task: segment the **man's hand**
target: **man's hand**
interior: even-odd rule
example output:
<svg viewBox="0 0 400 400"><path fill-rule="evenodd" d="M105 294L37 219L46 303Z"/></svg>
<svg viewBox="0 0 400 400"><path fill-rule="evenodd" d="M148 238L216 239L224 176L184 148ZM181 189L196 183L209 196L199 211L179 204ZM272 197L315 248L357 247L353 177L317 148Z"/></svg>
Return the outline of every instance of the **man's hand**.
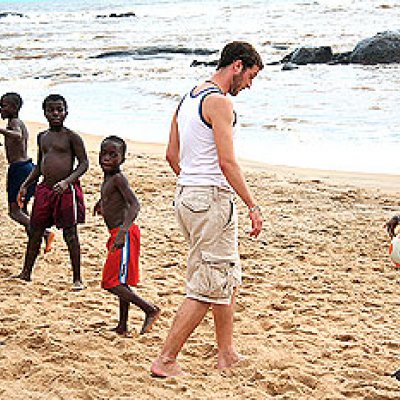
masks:
<svg viewBox="0 0 400 400"><path fill-rule="evenodd" d="M261 231L263 223L263 219L259 207L255 207L254 209L249 211L249 216L252 222L252 229L250 233L250 236L254 237L258 237Z"/></svg>

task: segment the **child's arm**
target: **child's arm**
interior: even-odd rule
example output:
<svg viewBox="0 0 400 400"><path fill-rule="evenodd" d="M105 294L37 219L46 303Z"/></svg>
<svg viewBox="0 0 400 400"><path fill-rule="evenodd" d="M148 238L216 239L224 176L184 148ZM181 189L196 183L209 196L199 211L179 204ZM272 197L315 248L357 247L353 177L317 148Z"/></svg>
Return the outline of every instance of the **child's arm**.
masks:
<svg viewBox="0 0 400 400"><path fill-rule="evenodd" d="M70 175L63 180L55 184L53 188L57 192L63 193L68 187L69 185L73 183L88 170L89 163L85 147L82 138L77 134L71 131L71 145L73 153L73 156L75 156L78 162L78 164L75 169L72 170Z"/></svg>
<svg viewBox="0 0 400 400"><path fill-rule="evenodd" d="M17 197L17 204L22 208L25 201L25 197L27 192L28 187L33 183L41 176L41 172L40 168L42 160L42 155L40 141L41 136L44 132L40 133L39 133L37 141L38 148L37 157L37 163L31 172L26 179L22 184L19 190Z"/></svg>
<svg viewBox="0 0 400 400"><path fill-rule="evenodd" d="M127 211L125 215L125 218L120 229L117 234L116 238L112 247L111 251L114 251L115 249L123 247L125 240L125 235L136 218L140 209L140 205L137 198L131 189L128 182L126 178L123 174L117 174L114 179L116 189L120 191L126 203L127 207Z"/></svg>
<svg viewBox="0 0 400 400"><path fill-rule="evenodd" d="M102 210L101 199L99 199L96 203L94 207L93 214L93 216L98 215L102 215Z"/></svg>
<svg viewBox="0 0 400 400"><path fill-rule="evenodd" d="M23 137L22 136L22 131L19 124L18 119L14 118L13 118L9 120L6 128L0 128L0 133L4 135L5 136L19 138Z"/></svg>

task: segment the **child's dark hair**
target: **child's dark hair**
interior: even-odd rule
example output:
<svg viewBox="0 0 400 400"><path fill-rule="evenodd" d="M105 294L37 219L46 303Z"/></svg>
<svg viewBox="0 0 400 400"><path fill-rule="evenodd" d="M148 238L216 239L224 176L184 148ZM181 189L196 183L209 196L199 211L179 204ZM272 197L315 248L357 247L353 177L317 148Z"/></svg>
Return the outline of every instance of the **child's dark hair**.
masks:
<svg viewBox="0 0 400 400"><path fill-rule="evenodd" d="M114 135L110 135L102 140L102 144L107 141L111 141L120 145L121 145L122 149L122 154L124 158L126 153L127 147L126 142L121 137Z"/></svg>
<svg viewBox="0 0 400 400"><path fill-rule="evenodd" d="M65 99L62 95L56 94L49 94L44 100L42 104L42 108L44 112L46 110L46 106L48 102L62 101L65 109L67 112L67 103Z"/></svg>
<svg viewBox="0 0 400 400"><path fill-rule="evenodd" d="M21 97L18 93L14 92L10 92L3 94L0 99L0 104L2 104L3 100L6 98L14 104L18 111L21 109L23 102Z"/></svg>

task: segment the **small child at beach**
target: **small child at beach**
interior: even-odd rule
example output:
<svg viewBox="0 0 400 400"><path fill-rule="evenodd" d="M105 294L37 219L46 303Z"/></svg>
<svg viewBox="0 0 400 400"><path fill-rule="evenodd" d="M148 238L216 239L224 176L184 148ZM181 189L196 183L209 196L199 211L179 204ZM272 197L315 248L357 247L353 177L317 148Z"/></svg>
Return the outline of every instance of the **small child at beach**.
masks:
<svg viewBox="0 0 400 400"><path fill-rule="evenodd" d="M29 200L33 196L37 182L35 181L28 187L24 202L19 205L17 201L17 196L22 184L32 171L34 166L32 159L28 157L28 144L29 134L25 124L19 119L19 112L23 103L21 96L17 93L13 92L7 92L0 99L0 113L2 119L7 119L7 125L5 129L0 128L0 133L4 135L5 141L4 140L7 161L9 165L7 175L8 212L10 217L15 221L24 226L28 235L30 222L27 208ZM50 251L52 241L54 237L54 233L45 229L44 236L46 243L45 253Z"/></svg>
<svg viewBox="0 0 400 400"><path fill-rule="evenodd" d="M99 162L104 174L104 178L101 188L101 199L95 204L94 215L98 214L103 216L106 225L110 233L110 237L107 243L108 255L104 266L102 278L102 287L119 297L120 309L118 326L113 330L118 334L126 335L128 331L127 326L129 306L131 302L139 307L145 314L145 319L140 334L148 332L160 314L160 308L146 301L132 291L130 286L136 286L139 280L139 264L140 232L138 226L134 223L140 208L139 202L130 187L127 179L120 169L121 165L125 160L126 144L124 140L117 136L109 136L102 141L99 157Z"/></svg>
<svg viewBox="0 0 400 400"><path fill-rule="evenodd" d="M53 94L45 98L42 105L45 116L49 124L49 129L40 133L37 138L38 148L38 162L21 187L18 196L19 200L25 202L27 195L27 188L42 175L43 179L37 186L30 221L30 234L23 268L20 274L15 277L30 282L33 267L39 251L41 240L45 229L54 225L63 231L63 237L67 245L73 270L73 290L82 290L84 287L82 283L80 269L80 244L76 225L85 221L85 210L83 194L78 178L82 176L88 168L88 160L84 144L80 136L62 125L68 114L66 100L61 95ZM74 169L75 161L78 162Z"/></svg>

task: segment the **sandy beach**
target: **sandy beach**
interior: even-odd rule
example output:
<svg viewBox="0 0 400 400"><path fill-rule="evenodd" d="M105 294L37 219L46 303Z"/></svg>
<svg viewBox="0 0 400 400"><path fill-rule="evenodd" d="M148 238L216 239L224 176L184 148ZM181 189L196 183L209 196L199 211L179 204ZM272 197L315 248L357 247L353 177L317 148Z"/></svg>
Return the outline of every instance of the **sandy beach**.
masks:
<svg viewBox="0 0 400 400"><path fill-rule="evenodd" d="M149 366L159 351L184 292L186 245L175 221L172 205L175 179L164 158L164 146L128 142L128 153L124 170L142 205L138 222L142 233L141 268L142 279L137 289L138 294L162 307L162 316L149 334L139 336L143 316L135 307L131 307L128 337L123 338L110 331L117 323L118 299L100 288L101 271L105 258L108 233L101 217L92 217L93 206L98 199L102 176L97 160L100 137L83 135L92 165L82 180L87 209L87 222L79 227L82 254L82 273L87 289L78 293L71 291L71 270L66 247L58 231L51 253L39 255L30 284L7 278L20 271L25 253L26 235L22 228L7 217L6 188L6 162L3 149L0 158L0 186L2 190L0 216L0 399L76 400L85 399L243 399L250 400L281 399L400 399L400 382L390 376L400 365L399 270L395 269L388 256L389 241L383 226L389 217L400 212L400 176L346 173L299 169L242 162L244 172L263 209L265 228L259 240L249 239L248 232L250 227L245 206L238 200L240 250L244 276L238 299L235 321L235 336L238 348L247 358L243 364L228 372L216 371L216 350L211 313L206 317L185 346L178 360L188 376L161 380L150 377ZM35 137L43 125L30 122L31 144L30 152L35 160Z"/></svg>

